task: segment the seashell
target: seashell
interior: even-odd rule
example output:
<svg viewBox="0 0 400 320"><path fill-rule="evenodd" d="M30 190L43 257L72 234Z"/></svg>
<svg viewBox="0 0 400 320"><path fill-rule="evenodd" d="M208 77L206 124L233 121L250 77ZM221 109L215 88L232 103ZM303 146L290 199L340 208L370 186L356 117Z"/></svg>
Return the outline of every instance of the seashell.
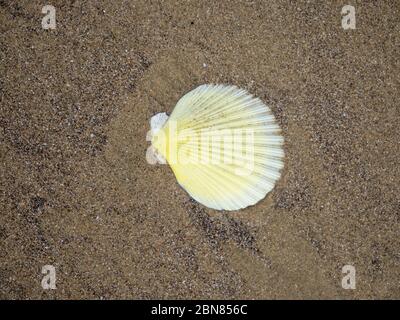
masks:
<svg viewBox="0 0 400 320"><path fill-rule="evenodd" d="M280 129L270 109L259 99L254 97L246 91L235 86L219 85L202 85L182 96L168 119L166 113L154 115L151 121L151 140L153 148L161 160L165 159L172 169L178 182L188 193L193 199L208 207L218 210L237 210L255 204L266 196L273 188L280 176L280 172L283 167L283 138L280 134Z"/></svg>

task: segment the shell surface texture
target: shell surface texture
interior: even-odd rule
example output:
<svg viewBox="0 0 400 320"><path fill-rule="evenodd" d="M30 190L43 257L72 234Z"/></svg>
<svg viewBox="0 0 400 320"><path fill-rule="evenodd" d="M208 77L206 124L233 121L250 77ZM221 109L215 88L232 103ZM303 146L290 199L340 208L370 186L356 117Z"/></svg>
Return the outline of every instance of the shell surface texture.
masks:
<svg viewBox="0 0 400 320"><path fill-rule="evenodd" d="M246 91L235 86L206 84L200 86L186 94L180 99L169 117L164 113L153 116L151 123L152 134L151 139L152 147L161 159L165 159L172 169L178 182L188 193L193 199L210 208L218 210L238 210L254 204L263 199L273 188L280 175L283 165L283 138L280 134L281 130L269 108L259 99L254 97Z"/></svg>

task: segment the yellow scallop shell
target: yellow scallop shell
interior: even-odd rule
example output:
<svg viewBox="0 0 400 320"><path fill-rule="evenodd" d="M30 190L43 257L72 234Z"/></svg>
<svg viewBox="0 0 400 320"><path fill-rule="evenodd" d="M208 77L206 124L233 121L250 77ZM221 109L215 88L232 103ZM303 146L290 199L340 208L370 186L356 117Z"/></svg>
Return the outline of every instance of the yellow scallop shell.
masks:
<svg viewBox="0 0 400 320"><path fill-rule="evenodd" d="M280 176L280 172L283 167L283 138L280 134L280 129L270 109L259 99L254 97L246 91L235 86L217 85L201 85L183 96L178 102L168 120L163 120L161 128L156 128L152 137L152 145L155 149L168 163L172 169L178 182L189 194L192 198L206 206L218 210L237 210L255 204L266 196L273 188Z"/></svg>

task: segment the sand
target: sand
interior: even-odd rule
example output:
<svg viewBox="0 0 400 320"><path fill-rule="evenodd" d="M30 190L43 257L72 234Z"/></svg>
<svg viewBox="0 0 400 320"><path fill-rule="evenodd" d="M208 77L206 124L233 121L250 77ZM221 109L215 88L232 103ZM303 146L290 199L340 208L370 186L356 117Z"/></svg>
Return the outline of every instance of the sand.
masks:
<svg viewBox="0 0 400 320"><path fill-rule="evenodd" d="M2 299L130 299L171 298L275 299L279 298L380 299L400 298L400 187L399 46L400 4L393 1L237 1L50 1L56 8L56 30L43 30L41 24L43 2L1 0L0 11L0 295ZM165 165L148 165L145 156L149 142L145 139L151 116L158 112L170 112L183 94L203 83L230 83L246 89L270 106L283 130L286 158L282 177L272 192L256 206L233 212L216 212L195 202L179 187L170 168ZM345 3L356 6L356 30L342 30L340 10ZM56 272L56 290L44 290L41 285L43 265L54 265ZM356 270L356 290L346 290L341 286L343 265L353 265Z"/></svg>

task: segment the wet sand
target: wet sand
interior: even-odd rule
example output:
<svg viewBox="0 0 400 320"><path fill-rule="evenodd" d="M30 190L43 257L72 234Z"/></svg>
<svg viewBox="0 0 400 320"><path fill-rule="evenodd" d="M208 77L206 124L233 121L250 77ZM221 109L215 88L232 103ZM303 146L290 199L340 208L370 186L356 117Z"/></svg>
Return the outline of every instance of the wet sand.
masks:
<svg viewBox="0 0 400 320"><path fill-rule="evenodd" d="M55 30L42 30L41 1L4 1L0 2L0 213L0 298L7 299L80 299L218 298L233 299L318 298L371 299L400 298L400 184L399 45L400 5L392 1L350 1L356 8L356 30L343 30L341 26L341 1L312 2L294 1L55 1L57 25ZM194 202L178 185L169 166L149 166L145 157L150 117L158 112L170 112L183 94L203 83L230 83L246 89L270 106L283 130L285 142L285 166L282 177L272 192L256 206L233 212L217 212ZM49 264L56 268L56 290L43 290L41 268ZM356 267L356 290L344 290L341 285L343 265Z"/></svg>

